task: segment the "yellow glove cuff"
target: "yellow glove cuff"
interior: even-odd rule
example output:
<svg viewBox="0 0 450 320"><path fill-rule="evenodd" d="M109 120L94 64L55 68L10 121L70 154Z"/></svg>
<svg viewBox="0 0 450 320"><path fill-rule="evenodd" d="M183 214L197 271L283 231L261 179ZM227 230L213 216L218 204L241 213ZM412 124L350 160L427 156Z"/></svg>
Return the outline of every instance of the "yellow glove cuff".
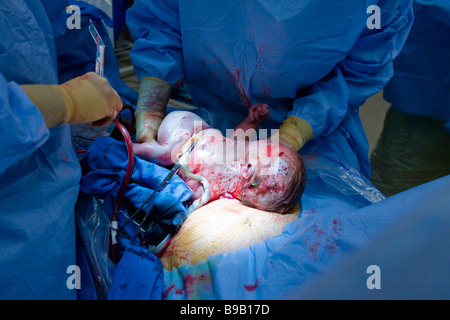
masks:
<svg viewBox="0 0 450 320"><path fill-rule="evenodd" d="M26 92L30 99L33 103L40 111L43 114L47 127L50 128L63 124L67 123L68 112L67 111L62 93L58 85L21 85L22 89Z"/></svg>
<svg viewBox="0 0 450 320"><path fill-rule="evenodd" d="M104 98L91 82L85 81L81 78L76 78L61 85L23 85L22 88L41 112L45 118L46 124L49 128L59 125L70 123L86 123L101 119L108 113L108 105ZM95 107L91 104L95 103Z"/></svg>
<svg viewBox="0 0 450 320"><path fill-rule="evenodd" d="M314 134L313 130L309 123L302 119L298 117L294 116L289 116L282 124L279 129L279 141L284 144L290 147L296 151L299 151L307 142L313 138Z"/></svg>
<svg viewBox="0 0 450 320"><path fill-rule="evenodd" d="M140 82L139 95L136 107L136 111L135 114L137 115L142 112L153 113L159 116L164 117L165 111L170 97L171 89L171 85L168 83L158 78L152 77L144 77Z"/></svg>
<svg viewBox="0 0 450 320"><path fill-rule="evenodd" d="M171 85L167 82L161 79L154 77L145 77L139 82L143 83L141 82L146 81L148 80L161 82L163 84L169 87L171 87Z"/></svg>
<svg viewBox="0 0 450 320"><path fill-rule="evenodd" d="M168 83L158 78L152 77L145 77L140 82L139 95L135 113L136 119L136 140L139 142L147 142L156 140L159 127L164 118L171 91L171 85Z"/></svg>
<svg viewBox="0 0 450 320"><path fill-rule="evenodd" d="M112 120L122 108L122 102L116 91L111 87L106 79L100 77L94 73L88 73L84 75L73 79L61 85L23 85L22 88L42 113L49 128L62 124L73 123L86 123L91 122L95 125L101 125Z"/></svg>
<svg viewBox="0 0 450 320"><path fill-rule="evenodd" d="M70 123L74 124L79 123L85 123L93 121L93 119L101 119L107 114L109 109L106 100L99 92L91 82L76 78L59 86L58 86L61 92L67 112L66 123ZM95 101L95 109L91 104Z"/></svg>

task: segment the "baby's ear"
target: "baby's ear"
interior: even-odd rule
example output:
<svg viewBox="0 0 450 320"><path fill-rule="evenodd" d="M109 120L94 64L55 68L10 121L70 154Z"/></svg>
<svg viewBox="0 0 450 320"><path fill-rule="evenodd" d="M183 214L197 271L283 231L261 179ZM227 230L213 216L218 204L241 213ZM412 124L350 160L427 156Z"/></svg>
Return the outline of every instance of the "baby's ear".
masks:
<svg viewBox="0 0 450 320"><path fill-rule="evenodd" d="M255 172L255 166L253 166L253 165L249 163L241 167L241 176L245 179L250 179L253 175Z"/></svg>

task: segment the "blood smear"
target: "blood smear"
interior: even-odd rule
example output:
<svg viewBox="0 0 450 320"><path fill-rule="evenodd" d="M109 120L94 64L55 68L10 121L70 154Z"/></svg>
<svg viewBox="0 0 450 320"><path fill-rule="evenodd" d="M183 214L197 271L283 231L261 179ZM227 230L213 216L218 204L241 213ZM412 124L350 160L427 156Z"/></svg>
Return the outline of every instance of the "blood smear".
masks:
<svg viewBox="0 0 450 320"><path fill-rule="evenodd" d="M252 106L251 102L247 94L243 83L241 77L242 69L236 69L235 73L233 75L238 92L239 97L242 103L249 108Z"/></svg>
<svg viewBox="0 0 450 320"><path fill-rule="evenodd" d="M255 291L258 286L258 280L254 283L256 284L250 285L244 285L244 287L247 291L251 292Z"/></svg>

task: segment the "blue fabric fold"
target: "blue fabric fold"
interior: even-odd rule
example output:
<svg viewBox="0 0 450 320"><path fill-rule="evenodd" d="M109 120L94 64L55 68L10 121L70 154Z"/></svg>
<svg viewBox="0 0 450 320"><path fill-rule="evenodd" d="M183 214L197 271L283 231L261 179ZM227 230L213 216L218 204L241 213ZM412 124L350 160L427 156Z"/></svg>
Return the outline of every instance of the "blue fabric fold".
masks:
<svg viewBox="0 0 450 320"><path fill-rule="evenodd" d="M113 283L107 299L114 300L161 300L163 295L163 269L160 260L154 255L143 247L129 247L124 254L115 271L113 279Z"/></svg>

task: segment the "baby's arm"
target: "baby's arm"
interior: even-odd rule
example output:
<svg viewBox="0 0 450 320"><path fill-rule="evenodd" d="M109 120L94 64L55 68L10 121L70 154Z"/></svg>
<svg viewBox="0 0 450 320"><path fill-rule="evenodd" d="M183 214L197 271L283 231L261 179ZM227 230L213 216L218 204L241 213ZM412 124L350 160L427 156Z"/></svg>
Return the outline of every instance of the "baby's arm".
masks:
<svg viewBox="0 0 450 320"><path fill-rule="evenodd" d="M249 114L246 119L237 126L235 127L233 135L229 138L234 139L239 129L242 129L244 133L250 129L256 130L263 120L270 117L269 111L269 107L267 104L259 103L251 106L249 110Z"/></svg>
<svg viewBox="0 0 450 320"><path fill-rule="evenodd" d="M137 143L133 144L134 153L139 157L143 159L157 164L163 166L170 166L174 164L172 157L172 150L171 146L167 145L161 145L155 141L151 141L153 142Z"/></svg>

